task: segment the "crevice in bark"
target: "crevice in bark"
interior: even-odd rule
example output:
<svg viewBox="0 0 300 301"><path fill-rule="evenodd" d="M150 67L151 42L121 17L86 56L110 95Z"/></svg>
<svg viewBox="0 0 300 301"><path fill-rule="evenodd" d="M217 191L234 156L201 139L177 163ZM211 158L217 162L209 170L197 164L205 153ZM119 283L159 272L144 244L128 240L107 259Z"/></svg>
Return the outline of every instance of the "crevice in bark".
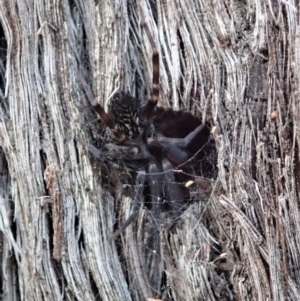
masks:
<svg viewBox="0 0 300 301"><path fill-rule="evenodd" d="M7 60L7 52L8 46L7 41L2 24L0 21L0 90L2 95L4 95L6 82L5 79L6 68Z"/></svg>

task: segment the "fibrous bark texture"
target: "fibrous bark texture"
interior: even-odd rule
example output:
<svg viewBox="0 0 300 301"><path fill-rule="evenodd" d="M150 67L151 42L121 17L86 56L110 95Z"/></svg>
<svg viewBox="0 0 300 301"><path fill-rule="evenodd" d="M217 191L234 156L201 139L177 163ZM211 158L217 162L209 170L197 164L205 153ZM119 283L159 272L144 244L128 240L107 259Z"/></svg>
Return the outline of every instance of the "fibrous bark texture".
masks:
<svg viewBox="0 0 300 301"><path fill-rule="evenodd" d="M207 300L300 300L300 213L299 209L300 77L300 9L298 0L141 0L137 1L115 0L100 1L84 0L0 0L0 266L1 300ZM121 89L142 100L148 100L151 92L152 49L141 25L141 9L155 41L160 57L160 106L191 112L211 124L218 151L218 176L209 199L200 198L186 210L171 231L159 229L160 251L149 248L144 227L149 211L142 207L137 218L118 239L111 239L116 227L129 216L132 203L130 189L123 182L112 185L113 170L91 156L79 141L86 141L101 147L103 124L98 120L78 79L84 76L96 100L107 108L112 92Z"/></svg>

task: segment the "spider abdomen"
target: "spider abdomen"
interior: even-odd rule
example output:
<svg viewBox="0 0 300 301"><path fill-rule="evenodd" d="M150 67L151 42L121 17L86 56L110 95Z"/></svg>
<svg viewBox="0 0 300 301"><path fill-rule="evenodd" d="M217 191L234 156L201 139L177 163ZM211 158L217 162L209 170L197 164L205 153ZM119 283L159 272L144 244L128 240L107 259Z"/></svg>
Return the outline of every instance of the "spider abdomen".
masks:
<svg viewBox="0 0 300 301"><path fill-rule="evenodd" d="M119 130L123 132L129 139L134 139L138 137L140 133L141 116L140 115L140 101L123 92L117 92L114 96L109 107L109 112L111 116L116 124Z"/></svg>

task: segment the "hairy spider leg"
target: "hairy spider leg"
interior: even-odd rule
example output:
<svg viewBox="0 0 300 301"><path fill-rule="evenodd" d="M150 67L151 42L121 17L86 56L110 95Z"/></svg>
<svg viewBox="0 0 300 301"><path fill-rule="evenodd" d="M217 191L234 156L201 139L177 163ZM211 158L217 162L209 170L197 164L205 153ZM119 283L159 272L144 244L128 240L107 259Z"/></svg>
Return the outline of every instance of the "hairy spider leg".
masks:
<svg viewBox="0 0 300 301"><path fill-rule="evenodd" d="M150 261L152 265L150 269L151 273L150 272L149 278L155 280L156 283L160 283L159 279L161 280L162 275L162 271L161 248L161 215L162 207L163 183L164 179L163 168L161 164L155 161L150 163L148 173L148 182L150 185L150 194L152 201L152 206L151 210L152 214L152 218L154 221L151 226L148 240L149 244L147 245L151 251L150 256L154 259Z"/></svg>
<svg viewBox="0 0 300 301"><path fill-rule="evenodd" d="M124 142L127 140L127 136L119 129L111 117L107 114L102 106L98 103L96 101L91 90L86 81L81 74L80 75L79 73L78 78L83 87L88 99L90 103L94 108L97 113L104 123L110 128L113 133L118 139L120 142Z"/></svg>
<svg viewBox="0 0 300 301"><path fill-rule="evenodd" d="M166 158L162 162L163 171L164 179L165 183L166 195L168 199L168 204L171 208L170 207L171 211L173 220L174 220L180 216L183 210L185 202L184 201L184 195L178 184L175 180L174 173L174 169L171 164Z"/></svg>
<svg viewBox="0 0 300 301"><path fill-rule="evenodd" d="M152 208L151 207L153 214L154 220L157 221L160 217L161 208L162 200L162 187L163 181L162 166L158 163L151 162L149 166L148 175L148 180L150 187L150 192Z"/></svg>
<svg viewBox="0 0 300 301"><path fill-rule="evenodd" d="M135 189L135 195L133 203L133 212L129 217L120 227L113 235L111 239L113 240L114 239L124 232L127 227L135 220L138 214L140 208L143 202L143 191L146 178L146 176L145 172L139 171L136 178Z"/></svg>
<svg viewBox="0 0 300 301"><path fill-rule="evenodd" d="M141 7L140 6L141 25L144 29L145 31L151 46L153 54L152 55L152 89L151 98L147 103L142 109L142 113L144 117L149 118L153 112L158 102L159 98L159 53L156 47L155 43L148 26L145 20L145 16L143 11Z"/></svg>
<svg viewBox="0 0 300 301"><path fill-rule="evenodd" d="M162 148L168 160L174 165L179 165L184 163L192 156L187 150L190 143L197 139L201 140L202 147L199 148L199 151L206 144L209 138L210 132L209 128L204 124L202 124L195 129L195 130L190 133L184 138L168 138L161 135L155 137L151 137L146 140L149 145L158 146Z"/></svg>
<svg viewBox="0 0 300 301"><path fill-rule="evenodd" d="M141 133L139 137L129 142L129 141L125 142L122 146L116 146L108 151L101 151L92 145L84 142L80 140L80 144L87 148L89 152L93 154L93 156L100 160L106 159L115 160L128 160L126 161L135 160L149 160L153 159L153 158L143 140L143 133Z"/></svg>
<svg viewBox="0 0 300 301"><path fill-rule="evenodd" d="M143 202L143 196L144 186L147 179L150 185L150 196L152 200L152 208L154 220L156 221L159 219L161 210L161 200L162 190L161 186L163 182L163 175L161 166L155 163L151 162L149 168L147 175L144 171L139 171L137 174L135 186L135 193L133 205L133 212L127 220L122 224L118 230L114 233L112 238L115 238L123 232L130 224L130 223L134 221L137 216L140 207Z"/></svg>

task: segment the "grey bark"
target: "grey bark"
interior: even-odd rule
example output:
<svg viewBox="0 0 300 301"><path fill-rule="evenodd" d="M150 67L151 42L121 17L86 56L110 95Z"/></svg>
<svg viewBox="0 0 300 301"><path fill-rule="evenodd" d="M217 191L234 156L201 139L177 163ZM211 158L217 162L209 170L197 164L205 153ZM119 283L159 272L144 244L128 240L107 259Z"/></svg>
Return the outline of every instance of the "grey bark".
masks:
<svg viewBox="0 0 300 301"><path fill-rule="evenodd" d="M234 0L96 1L84 0L66 1L0 0L0 178L0 216L1 300L145 300L153 298L167 300L300 300L299 152L300 124L300 29L299 2L295 0L270 0L242 1ZM96 120L83 89L78 80L78 74L86 78L97 101L107 107L111 93L118 87L141 99L148 99L151 91L151 47L140 25L139 3L142 8L160 54L160 106L189 111L214 124L214 135L217 143L219 174L209 200L200 199L185 211L179 224L169 234L159 228L161 247L159 257L147 248L145 227L148 211L142 208L138 220L131 225L117 242L111 239L117 218L124 220L130 215L131 199L123 193L114 194L111 185L103 180L105 166L90 156L78 142L95 140L102 135L100 121Z"/></svg>

